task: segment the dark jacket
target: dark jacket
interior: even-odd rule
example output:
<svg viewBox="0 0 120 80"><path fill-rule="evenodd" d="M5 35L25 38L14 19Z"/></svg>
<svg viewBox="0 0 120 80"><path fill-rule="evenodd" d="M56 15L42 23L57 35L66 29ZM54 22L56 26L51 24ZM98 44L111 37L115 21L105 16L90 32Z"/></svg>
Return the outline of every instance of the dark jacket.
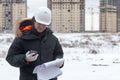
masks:
<svg viewBox="0 0 120 80"><path fill-rule="evenodd" d="M40 33L33 33L35 32L34 29L21 32L24 34L20 37L16 37L13 42L9 49L8 54L6 58L6 59L11 65L16 67L20 67L20 80L37 80L36 74L34 74L32 73L34 68L35 68L35 66L39 65L46 62L54 60L57 58L62 58L63 56L63 51L60 44L59 43L58 39L53 35L51 30L48 27L44 32ZM27 51L29 51L32 50L37 51L39 55L36 61L28 63L26 62L25 57L26 57L25 55ZM53 80L58 80L56 79L50 79Z"/></svg>

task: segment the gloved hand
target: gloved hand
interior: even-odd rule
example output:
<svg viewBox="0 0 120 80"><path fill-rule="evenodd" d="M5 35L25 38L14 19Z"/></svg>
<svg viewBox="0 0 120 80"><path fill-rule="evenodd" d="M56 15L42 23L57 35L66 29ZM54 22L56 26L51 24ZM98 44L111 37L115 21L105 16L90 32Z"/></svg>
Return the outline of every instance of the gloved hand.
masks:
<svg viewBox="0 0 120 80"><path fill-rule="evenodd" d="M31 62L37 60L38 56L38 54L34 52L28 51L26 54L26 61Z"/></svg>
<svg viewBox="0 0 120 80"><path fill-rule="evenodd" d="M60 63L56 65L57 67L62 68L64 65L64 59L62 58L57 58L56 61Z"/></svg>

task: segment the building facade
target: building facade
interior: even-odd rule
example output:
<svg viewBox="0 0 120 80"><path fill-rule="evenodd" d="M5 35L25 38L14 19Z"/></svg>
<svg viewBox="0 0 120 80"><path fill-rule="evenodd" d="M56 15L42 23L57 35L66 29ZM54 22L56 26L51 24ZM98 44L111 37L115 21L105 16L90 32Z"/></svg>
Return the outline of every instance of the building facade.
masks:
<svg viewBox="0 0 120 80"><path fill-rule="evenodd" d="M120 0L100 0L100 31L105 32L119 32L120 30Z"/></svg>
<svg viewBox="0 0 120 80"><path fill-rule="evenodd" d="M0 0L0 31L8 30L12 30L12 28L16 23L16 22L18 19L27 17L27 0Z"/></svg>
<svg viewBox="0 0 120 80"><path fill-rule="evenodd" d="M47 1L48 3L47 2L48 7L52 10L52 18L51 29L55 32L84 32L85 30L85 0L49 0Z"/></svg>

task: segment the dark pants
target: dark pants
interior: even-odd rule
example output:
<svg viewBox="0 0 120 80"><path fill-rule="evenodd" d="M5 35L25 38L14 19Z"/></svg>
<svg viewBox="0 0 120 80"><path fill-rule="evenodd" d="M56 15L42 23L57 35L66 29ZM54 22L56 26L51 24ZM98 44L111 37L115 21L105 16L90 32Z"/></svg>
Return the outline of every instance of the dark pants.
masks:
<svg viewBox="0 0 120 80"><path fill-rule="evenodd" d="M55 79L49 79L52 80L57 80L57 78L53 78Z"/></svg>

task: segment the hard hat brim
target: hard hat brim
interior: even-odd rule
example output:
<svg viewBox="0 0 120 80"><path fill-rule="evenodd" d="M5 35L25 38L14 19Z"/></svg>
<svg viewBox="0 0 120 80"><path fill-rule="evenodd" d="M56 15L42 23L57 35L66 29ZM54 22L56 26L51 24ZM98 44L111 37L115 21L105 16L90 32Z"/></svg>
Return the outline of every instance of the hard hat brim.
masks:
<svg viewBox="0 0 120 80"><path fill-rule="evenodd" d="M48 22L48 23L41 21L35 17L36 22L41 23L39 24L50 25L51 21Z"/></svg>

